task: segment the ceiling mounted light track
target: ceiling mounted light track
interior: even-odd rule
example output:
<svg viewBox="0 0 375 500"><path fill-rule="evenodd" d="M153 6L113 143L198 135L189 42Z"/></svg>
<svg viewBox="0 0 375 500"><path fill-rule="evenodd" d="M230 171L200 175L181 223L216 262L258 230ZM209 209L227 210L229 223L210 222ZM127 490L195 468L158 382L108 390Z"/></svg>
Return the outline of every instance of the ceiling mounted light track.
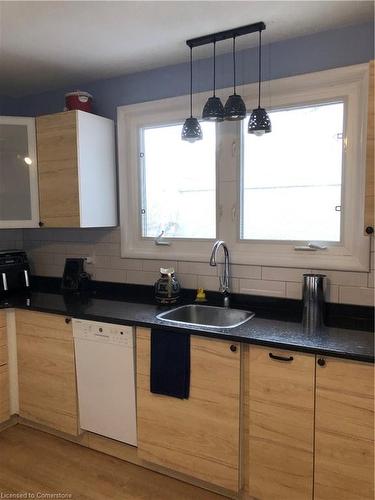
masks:
<svg viewBox="0 0 375 500"><path fill-rule="evenodd" d="M271 131L271 123L265 109L260 107L261 73L261 32L267 28L263 22L259 22L187 40L186 43L190 49L190 117L185 120L182 132L182 139L191 142L202 139L202 132L198 120L192 116L192 98L193 92L192 88L193 84L192 69L192 48L209 44L213 44L213 95L207 100L202 113L202 119L209 121L220 122L224 120L243 120L246 116L246 106L240 95L236 94L236 38L242 36L257 32L259 33L259 59L258 92L258 108L254 110L251 115L248 127L248 132L260 135ZM233 39L233 84L234 90L232 95L228 98L224 108L219 97L216 96L216 43L228 39Z"/></svg>

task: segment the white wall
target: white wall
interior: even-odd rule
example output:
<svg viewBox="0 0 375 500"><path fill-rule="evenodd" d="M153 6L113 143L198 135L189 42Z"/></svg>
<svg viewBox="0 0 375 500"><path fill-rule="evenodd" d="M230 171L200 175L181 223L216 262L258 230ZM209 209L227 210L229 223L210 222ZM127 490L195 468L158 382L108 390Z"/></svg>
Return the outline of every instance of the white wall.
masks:
<svg viewBox="0 0 375 500"><path fill-rule="evenodd" d="M92 278L101 281L108 281L152 285L158 277L160 267L174 266L183 287L189 288L203 287L208 290L218 290L218 269L208 266L209 254L206 262L198 263L178 261L163 261L120 258L120 230L116 229L28 229L23 231L24 247L30 258L33 272L38 275L62 277L65 257L94 256L94 264L86 266L87 271L92 274ZM327 275L329 282L327 301L338 303L365 305L373 305L374 289L374 245L372 240L371 251L371 272L350 272L274 267L232 265L231 270L233 292L301 299L302 283L302 276L304 272L319 271Z"/></svg>

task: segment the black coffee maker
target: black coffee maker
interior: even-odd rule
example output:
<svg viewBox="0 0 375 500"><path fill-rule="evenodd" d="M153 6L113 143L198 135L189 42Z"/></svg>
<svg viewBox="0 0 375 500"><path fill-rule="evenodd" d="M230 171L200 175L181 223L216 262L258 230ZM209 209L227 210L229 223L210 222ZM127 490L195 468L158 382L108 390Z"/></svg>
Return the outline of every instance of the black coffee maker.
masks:
<svg viewBox="0 0 375 500"><path fill-rule="evenodd" d="M0 250L0 295L7 295L7 294L15 291L26 290L30 288L30 269L26 253L21 250Z"/></svg>

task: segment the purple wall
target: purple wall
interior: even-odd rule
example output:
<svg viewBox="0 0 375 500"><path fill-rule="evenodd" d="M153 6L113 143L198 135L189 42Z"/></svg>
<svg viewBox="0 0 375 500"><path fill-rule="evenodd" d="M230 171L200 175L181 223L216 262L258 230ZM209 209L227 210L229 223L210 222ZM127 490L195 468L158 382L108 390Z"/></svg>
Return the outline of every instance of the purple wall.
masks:
<svg viewBox="0 0 375 500"><path fill-rule="evenodd" d="M188 94L188 64L184 63L128 75L85 83L80 82L67 88L24 97L16 99L0 98L2 104L6 113L16 115L33 116L61 111L64 105L64 93L78 88L93 93L95 100L95 112L101 115L116 119L116 106ZM349 65L367 62L374 57L374 23L366 23L300 37L266 45L263 51L263 79L268 80ZM251 83L257 80L257 48L240 51L238 55L238 84ZM211 59L195 61L195 91L205 91L211 89L212 75ZM217 88L231 86L232 82L232 63L230 53L217 57Z"/></svg>

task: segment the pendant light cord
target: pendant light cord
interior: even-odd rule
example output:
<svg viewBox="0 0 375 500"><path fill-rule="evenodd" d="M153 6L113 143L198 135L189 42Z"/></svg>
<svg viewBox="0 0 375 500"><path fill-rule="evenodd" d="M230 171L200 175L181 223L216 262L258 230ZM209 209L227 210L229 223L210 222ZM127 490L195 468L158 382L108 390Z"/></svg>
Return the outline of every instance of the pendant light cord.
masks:
<svg viewBox="0 0 375 500"><path fill-rule="evenodd" d="M193 72L192 53L192 47L190 47L190 117L192 118L192 103L193 85Z"/></svg>
<svg viewBox="0 0 375 500"><path fill-rule="evenodd" d="M236 93L236 63L235 46L235 35L233 38L233 80L234 92L234 96Z"/></svg>
<svg viewBox="0 0 375 500"><path fill-rule="evenodd" d="M258 108L260 108L261 92L261 29L259 32L259 53L258 68L259 72L258 85Z"/></svg>

